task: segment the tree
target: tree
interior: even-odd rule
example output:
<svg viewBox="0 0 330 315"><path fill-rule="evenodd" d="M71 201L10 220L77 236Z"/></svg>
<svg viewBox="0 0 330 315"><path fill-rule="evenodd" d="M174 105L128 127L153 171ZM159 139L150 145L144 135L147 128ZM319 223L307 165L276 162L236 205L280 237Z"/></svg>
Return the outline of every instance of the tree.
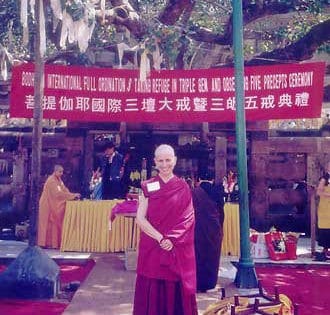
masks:
<svg viewBox="0 0 330 315"><path fill-rule="evenodd" d="M44 298L53 298L57 292L59 273L59 267L46 253L36 246L37 236L36 230L38 214L38 207L41 163L42 141L42 103L44 87L44 69L43 54L40 43L41 39L41 32L40 27L42 19L42 0L37 0L35 4L35 16L36 14L35 26L36 30L34 38L35 69L34 80L35 85L34 94L35 106L33 112L34 125L32 135L31 187L31 205L29 241L29 246L20 253L17 257L0 276L0 296L8 298L33 298L37 299Z"/></svg>

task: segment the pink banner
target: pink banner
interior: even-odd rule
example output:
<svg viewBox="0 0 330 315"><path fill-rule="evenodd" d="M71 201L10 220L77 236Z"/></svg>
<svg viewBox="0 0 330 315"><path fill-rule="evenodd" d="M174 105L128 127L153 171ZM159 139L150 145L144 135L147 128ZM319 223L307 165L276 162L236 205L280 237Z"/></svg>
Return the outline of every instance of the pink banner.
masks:
<svg viewBox="0 0 330 315"><path fill-rule="evenodd" d="M138 71L121 69L81 67L75 66L45 65L45 85L43 105L44 118L51 119L66 119L74 121L93 121L160 122L226 122L235 120L235 81L233 68L152 71L146 81L140 81ZM306 63L285 65L245 67L244 83L245 95L244 106L247 120L291 119L296 118L313 118L320 117L323 97L323 85L325 69L325 63ZM32 117L34 104L34 64L24 64L13 68L10 107L10 117Z"/></svg>

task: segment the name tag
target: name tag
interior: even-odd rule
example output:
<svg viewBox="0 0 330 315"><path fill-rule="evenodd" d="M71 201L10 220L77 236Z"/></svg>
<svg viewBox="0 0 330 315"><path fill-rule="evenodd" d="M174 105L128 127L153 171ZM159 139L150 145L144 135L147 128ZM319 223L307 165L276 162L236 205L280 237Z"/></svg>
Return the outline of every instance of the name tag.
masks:
<svg viewBox="0 0 330 315"><path fill-rule="evenodd" d="M150 192L156 191L160 189L160 184L157 180L157 182L148 183L147 185L147 189L149 193Z"/></svg>

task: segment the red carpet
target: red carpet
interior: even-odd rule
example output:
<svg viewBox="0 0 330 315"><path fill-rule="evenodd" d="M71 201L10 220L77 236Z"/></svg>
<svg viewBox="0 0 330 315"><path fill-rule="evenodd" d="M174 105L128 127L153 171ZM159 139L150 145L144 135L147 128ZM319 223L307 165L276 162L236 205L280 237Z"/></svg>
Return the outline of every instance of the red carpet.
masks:
<svg viewBox="0 0 330 315"><path fill-rule="evenodd" d="M65 263L60 264L60 274L61 284L64 284L69 283L73 281L78 281L83 282L88 275L90 271L91 271L95 264L94 260L90 259L86 264L75 264L77 265L71 264L63 264Z"/></svg>
<svg viewBox="0 0 330 315"><path fill-rule="evenodd" d="M69 302L62 303L39 300L32 300L0 299L0 315L41 315L45 314L50 315L59 315L63 313ZM61 285L64 286L69 283L75 281L83 282L96 263L92 260L88 260L87 264L60 264L60 273ZM5 270L6 266L0 265L0 272Z"/></svg>
<svg viewBox="0 0 330 315"><path fill-rule="evenodd" d="M298 304L298 315L330 315L330 305L329 300L330 296L329 292L330 266L315 266L317 265L309 266L290 266L286 265L274 266L260 266L256 265L256 272L261 283L266 292L272 295L274 292L274 286L278 286L279 292L287 295L294 303Z"/></svg>

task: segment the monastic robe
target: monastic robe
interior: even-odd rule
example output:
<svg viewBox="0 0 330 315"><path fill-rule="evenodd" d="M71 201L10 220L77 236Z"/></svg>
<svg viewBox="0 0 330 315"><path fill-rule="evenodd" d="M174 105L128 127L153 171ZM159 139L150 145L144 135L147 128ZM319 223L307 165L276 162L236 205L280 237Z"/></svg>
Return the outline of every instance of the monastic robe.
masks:
<svg viewBox="0 0 330 315"><path fill-rule="evenodd" d="M165 238L169 238L174 244L172 251L166 251L162 249L156 240L141 232L138 254L137 274L150 279L159 279L172 281L177 281L180 285L184 315L192 315L197 314L197 309L195 300L196 284L196 273L194 249L194 212L192 204L191 193L190 189L185 181L175 176L166 183L158 176L142 183L142 189L144 194L148 199L148 207L146 216L148 220Z"/></svg>
<svg viewBox="0 0 330 315"><path fill-rule="evenodd" d="M223 194L219 187L206 183L202 183L200 186L195 188L192 192L196 223L195 226L195 247L196 263L197 285L197 290L204 291L214 288L217 283L223 233L224 210L223 209Z"/></svg>
<svg viewBox="0 0 330 315"><path fill-rule="evenodd" d="M51 248L60 248L63 221L65 212L65 204L67 200L72 200L75 198L75 194L70 192L63 182L52 173L47 179L44 185L42 193L40 198L39 205L38 234L38 245Z"/></svg>

